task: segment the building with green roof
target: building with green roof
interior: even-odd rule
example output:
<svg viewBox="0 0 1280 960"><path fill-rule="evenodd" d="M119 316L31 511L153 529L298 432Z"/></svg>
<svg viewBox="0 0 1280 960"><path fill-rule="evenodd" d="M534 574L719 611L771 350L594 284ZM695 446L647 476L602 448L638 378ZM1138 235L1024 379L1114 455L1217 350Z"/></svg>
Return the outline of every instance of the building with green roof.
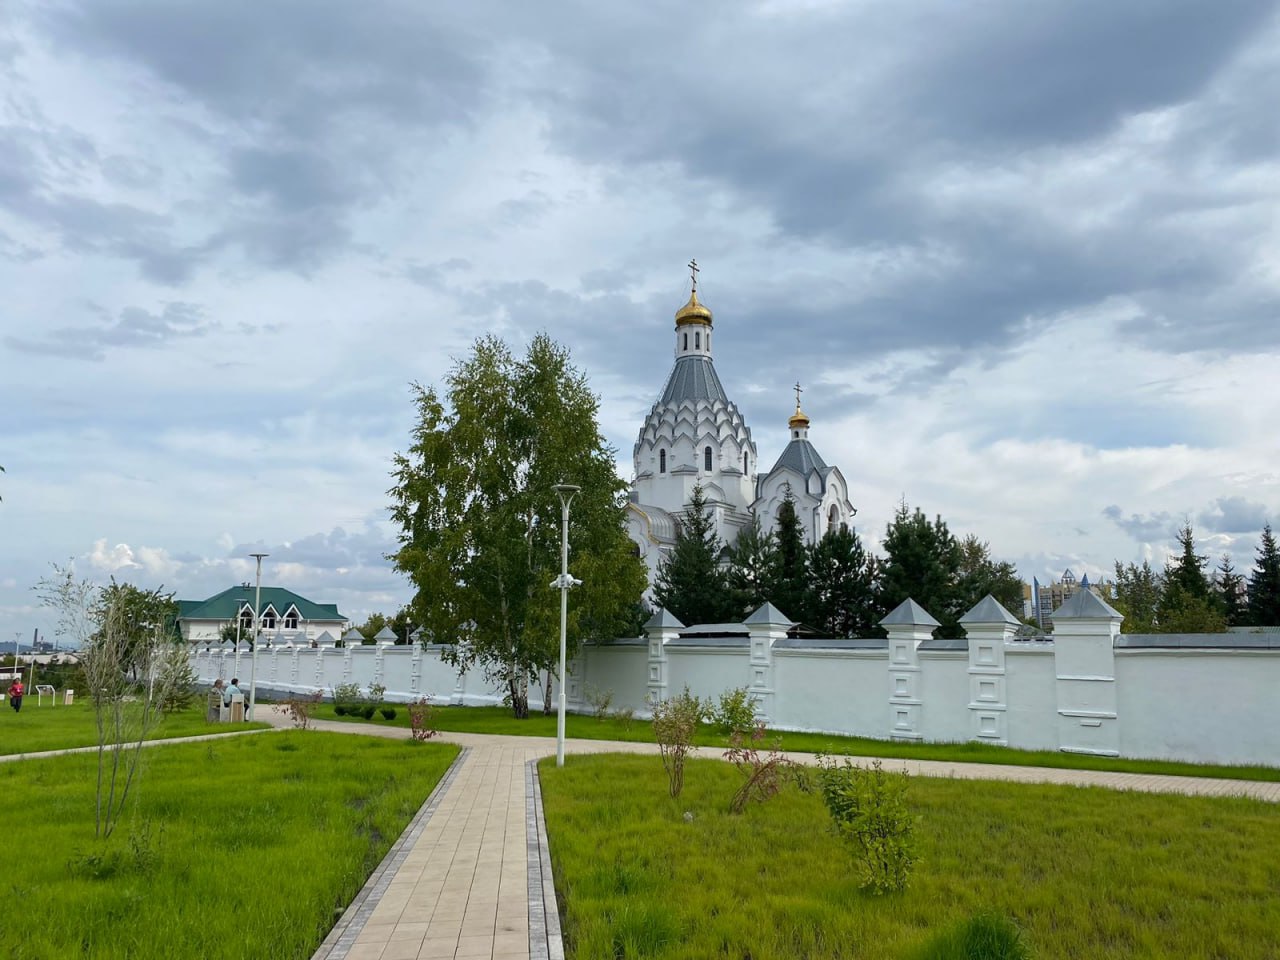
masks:
<svg viewBox="0 0 1280 960"><path fill-rule="evenodd" d="M284 640L294 642L314 640L327 631L334 638L341 636L348 624L347 618L339 612L335 604L317 603L285 588L264 586L261 590L262 632L267 637L281 636ZM239 624L242 636L247 638L252 634L255 587L246 583L232 587L204 600L179 600L178 625L182 637L189 642L218 641L224 626Z"/></svg>

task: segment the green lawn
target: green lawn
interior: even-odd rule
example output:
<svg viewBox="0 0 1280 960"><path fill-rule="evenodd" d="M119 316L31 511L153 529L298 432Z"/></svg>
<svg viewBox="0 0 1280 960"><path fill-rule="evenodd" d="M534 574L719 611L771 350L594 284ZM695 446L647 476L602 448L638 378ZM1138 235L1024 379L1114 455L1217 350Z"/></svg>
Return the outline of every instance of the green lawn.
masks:
<svg viewBox="0 0 1280 960"><path fill-rule="evenodd" d="M144 772L130 817L106 843L93 839L92 754L0 763L0 815L10 841L0 879L0 896L8 906L4 956L18 960L91 957L95 960L168 960L175 957L308 958L455 758L456 747L291 730L269 735L158 747L143 753Z"/></svg>
<svg viewBox="0 0 1280 960"><path fill-rule="evenodd" d="M21 712L15 714L5 703L0 711L0 755L7 755L97 745L93 706L84 700L68 706L50 706L47 698L44 707L37 707L35 696L26 696ZM267 724L208 724L202 697L199 704L185 711L165 716L149 735L149 739L177 737L263 728Z"/></svg>
<svg viewBox="0 0 1280 960"><path fill-rule="evenodd" d="M730 765L708 760L689 762L683 797L670 800L661 764L655 756L571 756L562 770L549 759L540 766L546 821L569 958L659 958L749 957L753 960L907 957L948 926L987 909L1015 920L1038 958L1150 958L1262 960L1280 955L1280 807L1256 801L1177 797L1076 788L916 778L910 783L910 805L918 817L919 863L906 893L875 898L857 888L846 851L831 832L821 797L789 791L736 817L725 812L740 775Z"/></svg>
<svg viewBox="0 0 1280 960"><path fill-rule="evenodd" d="M1262 781L1280 781L1280 767L1195 764L1155 760L1114 759L1049 751L1020 750L974 742L954 743L917 743L819 734L778 732L785 751L1010 765L1223 778ZM514 720L508 707L437 707L433 719L438 730L471 733L556 737L556 717L534 713L526 720ZM651 723L638 720L626 723L613 718L599 720L589 715L569 714L565 717L567 738L615 740L629 742L654 742ZM396 705L398 716L390 722L377 715L370 721L335 716L331 703L314 707L315 718L362 723L409 726L407 711L403 705ZM727 739L718 731L704 725L697 738L698 744L723 750Z"/></svg>

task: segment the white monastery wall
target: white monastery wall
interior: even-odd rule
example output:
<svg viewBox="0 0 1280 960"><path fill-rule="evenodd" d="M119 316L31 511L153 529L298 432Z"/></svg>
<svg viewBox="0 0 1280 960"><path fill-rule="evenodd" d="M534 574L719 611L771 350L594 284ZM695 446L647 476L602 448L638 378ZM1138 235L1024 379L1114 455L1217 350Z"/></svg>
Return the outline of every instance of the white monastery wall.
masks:
<svg viewBox="0 0 1280 960"><path fill-rule="evenodd" d="M1280 765L1280 650L1236 651L1116 650L1116 679L1121 755L1176 759L1193 756L1206 762Z"/></svg>
<svg viewBox="0 0 1280 960"><path fill-rule="evenodd" d="M888 727L887 651L842 650L776 649L774 669L775 697L777 718L772 726L790 730L830 733L851 733L883 738Z"/></svg>
<svg viewBox="0 0 1280 960"><path fill-rule="evenodd" d="M1010 746L1023 749L1043 749L1054 750L1058 748L1056 714L1051 708L1055 703L1056 670L1052 643L1018 642L1006 646L1007 707L1008 742Z"/></svg>
<svg viewBox="0 0 1280 960"><path fill-rule="evenodd" d="M1055 643L969 638L970 650L920 648L901 636L893 644L906 646L891 662L888 649L869 640L856 649L786 642L775 626L753 626L750 641L694 644L664 633L665 640L586 646L572 664L567 700L574 711L590 711L587 688L613 693L613 706L647 717L646 694L673 696L687 685L694 694L715 699L726 690L747 685L772 728L944 742L979 739L1019 747L1201 762L1280 764L1280 648L1173 650L1113 647L1103 624L1092 634L1071 631L1069 623L1060 623ZM340 683L384 684L388 702L405 702L424 696L442 704L495 705L503 702L504 689L475 670L461 674L441 658L441 648L359 646L347 649L276 647L260 652L256 669L257 688L264 697L320 691L328 697ZM202 682L238 677L246 689L253 673L251 653L195 645L192 664ZM530 708L542 709L542 687L530 684Z"/></svg>

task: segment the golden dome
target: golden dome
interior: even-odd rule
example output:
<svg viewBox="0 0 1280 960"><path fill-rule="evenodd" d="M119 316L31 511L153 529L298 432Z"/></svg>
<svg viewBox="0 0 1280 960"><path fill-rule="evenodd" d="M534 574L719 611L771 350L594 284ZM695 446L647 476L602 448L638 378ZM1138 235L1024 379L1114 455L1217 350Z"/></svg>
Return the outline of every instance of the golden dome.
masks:
<svg viewBox="0 0 1280 960"><path fill-rule="evenodd" d="M790 428L794 429L801 428L807 428L810 424L810 419L801 410L799 404L797 404L796 411L790 418L788 422Z"/></svg>
<svg viewBox="0 0 1280 960"><path fill-rule="evenodd" d="M677 327L687 325L712 325L712 311L699 301L695 290L691 295L688 302L676 312L675 319Z"/></svg>

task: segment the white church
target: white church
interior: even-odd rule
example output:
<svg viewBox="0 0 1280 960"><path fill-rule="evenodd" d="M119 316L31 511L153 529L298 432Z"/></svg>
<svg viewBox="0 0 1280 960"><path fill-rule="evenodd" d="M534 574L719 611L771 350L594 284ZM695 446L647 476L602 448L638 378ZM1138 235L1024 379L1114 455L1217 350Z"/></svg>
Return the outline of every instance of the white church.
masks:
<svg viewBox="0 0 1280 960"><path fill-rule="evenodd" d="M697 261L690 263L693 280L690 300L675 313L675 361L664 388L642 425L633 453L634 474L627 516L628 531L647 567L652 585L660 562L675 543L677 525L695 487L700 484L720 540L730 547L755 515L766 532L773 529L788 489L809 543L817 542L827 530L851 523L855 511L848 498L848 485L838 467L828 466L809 439L810 420L800 409L798 388L795 411L788 420L790 441L770 470L760 474L756 447L750 429L736 405L728 398L715 369L712 350L713 314L697 297Z"/></svg>

